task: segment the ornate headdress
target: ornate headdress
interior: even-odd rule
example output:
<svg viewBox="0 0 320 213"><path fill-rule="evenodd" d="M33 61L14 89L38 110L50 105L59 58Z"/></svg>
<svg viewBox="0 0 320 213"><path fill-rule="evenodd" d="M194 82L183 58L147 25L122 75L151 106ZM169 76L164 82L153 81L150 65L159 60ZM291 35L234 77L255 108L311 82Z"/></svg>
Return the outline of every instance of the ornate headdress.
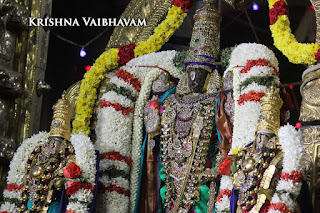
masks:
<svg viewBox="0 0 320 213"><path fill-rule="evenodd" d="M278 134L278 130L280 127L280 110L282 106L283 102L276 87L273 86L268 93L267 93L260 99L261 107L260 114L258 122L257 132L260 131L268 131L273 133L276 135Z"/></svg>
<svg viewBox="0 0 320 213"><path fill-rule="evenodd" d="M214 0L204 0L205 5L201 8L197 10L194 16L195 23L194 24L193 31L190 43L189 54L185 61L186 71L191 67L202 68L207 71L212 72L220 64L218 61L220 45L220 21L221 21L219 12L213 7Z"/></svg>
<svg viewBox="0 0 320 213"><path fill-rule="evenodd" d="M53 107L53 117L50 130L50 137L54 136L55 137L61 137L70 140L71 128L70 119L71 121L72 111L72 107L70 103L67 99L65 93L63 93L62 98L58 100L56 104Z"/></svg>

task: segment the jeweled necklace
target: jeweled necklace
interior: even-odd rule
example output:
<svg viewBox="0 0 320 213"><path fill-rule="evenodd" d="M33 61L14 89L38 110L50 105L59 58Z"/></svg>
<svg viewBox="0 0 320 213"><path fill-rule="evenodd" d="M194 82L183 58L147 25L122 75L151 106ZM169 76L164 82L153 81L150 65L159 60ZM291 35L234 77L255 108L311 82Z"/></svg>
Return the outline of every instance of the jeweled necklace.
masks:
<svg viewBox="0 0 320 213"><path fill-rule="evenodd" d="M37 213L46 208L47 208L50 203L47 200L48 192L52 186L51 182L54 177L54 173L59 166L62 159L66 157L70 154L74 152L72 145L68 141L64 140L62 142L54 139L49 140L49 142L45 144L34 149L28 159L26 168L26 177L25 184L22 190L21 200L19 212ZM28 197L33 204L28 212L27 209ZM55 147L59 143L61 151L56 154ZM43 155L47 158L44 160Z"/></svg>
<svg viewBox="0 0 320 213"><path fill-rule="evenodd" d="M237 167L238 170L235 177L239 183L240 194L239 195L239 201L242 211L250 211L257 201L257 193L260 186L260 183L263 177L264 172L268 168L271 161L276 156L279 151L279 148L272 149L266 148L260 153L255 152L251 151L254 147L250 144L241 151L238 156ZM260 157L258 161L258 157Z"/></svg>

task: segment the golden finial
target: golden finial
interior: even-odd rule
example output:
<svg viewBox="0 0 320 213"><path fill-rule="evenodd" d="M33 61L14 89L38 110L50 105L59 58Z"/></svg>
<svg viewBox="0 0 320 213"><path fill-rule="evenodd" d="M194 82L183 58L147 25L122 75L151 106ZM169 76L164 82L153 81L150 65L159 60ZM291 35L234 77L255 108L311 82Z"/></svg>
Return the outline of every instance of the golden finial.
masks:
<svg viewBox="0 0 320 213"><path fill-rule="evenodd" d="M280 127L280 110L282 106L283 102L276 87L272 86L269 92L264 95L261 99L260 101L261 107L258 123L257 131L261 131L262 130L271 132L275 134L276 135L278 134L278 130Z"/></svg>
<svg viewBox="0 0 320 213"><path fill-rule="evenodd" d="M50 130L50 137L54 136L55 137L61 137L70 140L71 128L70 119L71 121L72 111L72 107L70 103L67 99L65 92L62 94L62 98L57 101L57 102L53 107L53 117Z"/></svg>

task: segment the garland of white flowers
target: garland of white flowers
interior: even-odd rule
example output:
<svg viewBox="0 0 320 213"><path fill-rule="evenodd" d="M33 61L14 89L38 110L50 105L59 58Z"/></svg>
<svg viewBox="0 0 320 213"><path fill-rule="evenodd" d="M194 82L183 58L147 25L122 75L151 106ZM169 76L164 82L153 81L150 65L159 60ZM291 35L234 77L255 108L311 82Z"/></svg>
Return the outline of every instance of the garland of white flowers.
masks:
<svg viewBox="0 0 320 213"><path fill-rule="evenodd" d="M23 186L24 182L25 168L27 163L28 157L37 146L43 145L48 138L48 132L41 132L35 135L30 138L25 140L17 150L15 154L10 163L9 170L7 178L7 186L11 184L15 184L17 186ZM0 208L0 212L5 211L9 213L15 213L19 211L19 206L15 204L8 201L5 201ZM13 199L17 199L20 201L21 194L21 190L16 189L11 191L5 189L3 193L3 197L10 200Z"/></svg>
<svg viewBox="0 0 320 213"><path fill-rule="evenodd" d="M271 213L282 212L286 211L280 211L286 209L293 213L296 206L296 199L300 193L301 188L302 184L302 172L305 167L305 152L302 143L302 138L301 133L297 131L294 127L288 124L288 125L281 127L278 132L280 145L284 154L282 174L280 179L277 185L276 190L271 200L271 207L268 212ZM285 174L289 174L289 178L284 178ZM277 206L281 206L283 208L277 208ZM291 178L295 176L300 178Z"/></svg>
<svg viewBox="0 0 320 213"><path fill-rule="evenodd" d="M79 166L82 172L82 177L86 178L88 182L95 186L96 173L97 173L96 167L96 163L97 155L96 157L94 146L89 137L86 135L80 133L78 134L72 134L70 141L75 151L76 164ZM66 209L72 212L72 210L78 213L86 213L90 211L90 206L92 202L94 196L93 191L85 189L80 189L75 193L70 196L68 205L67 205Z"/></svg>
<svg viewBox="0 0 320 213"><path fill-rule="evenodd" d="M118 152L123 157L132 158L132 164L129 183L129 179L120 177L110 178L107 173L111 168L115 168L125 174L129 174L130 170L130 165L123 160L118 160L102 159L100 162L100 170L105 174L100 176L99 180L103 183L106 189L114 184L125 192L130 191L131 209L133 211L135 202L139 176L141 150L143 126L143 108L146 101L150 94L152 83L163 71L161 70L166 70L173 76L177 78L181 78L182 74L174 65L172 61L177 51L165 51L163 52L153 53L133 59L119 69L132 74L135 79L139 79L141 86L140 92L136 90L133 86L126 82L122 79L115 76L110 79L110 83L114 84L118 88L122 87L127 89L135 96L139 95L136 102L131 101L125 96L118 94L113 91L108 91L102 96L102 100L111 102L112 104L118 103L127 108L134 108L134 113L130 112L124 116L120 111L116 111L113 107L106 107L99 109L96 131L97 138L96 147L101 153ZM129 212L129 197L116 191L106 190L104 194L99 199L100 201L97 210L99 212Z"/></svg>
<svg viewBox="0 0 320 213"><path fill-rule="evenodd" d="M248 79L253 77L274 76L274 84L279 86L279 79L275 74L274 68L278 71L278 62L273 52L264 45L252 43L245 43L237 46L232 52L228 68L224 73L231 71L233 72L233 97L235 102L234 125L233 130L232 147L229 154L235 154L236 150L242 149L246 145L254 140L257 127L257 124L261 106L259 101L245 101L241 106L238 102L241 95L249 94L250 91L261 92L267 93L270 88L255 82L251 83L241 90L240 85ZM217 212L230 212L230 201L231 191L233 187L231 177L223 175L220 187L219 194L215 207ZM258 60L260 59L265 59L274 67L267 66L253 66L245 73L239 73L247 64L249 60Z"/></svg>
<svg viewBox="0 0 320 213"><path fill-rule="evenodd" d="M274 68L278 71L278 62L273 52L265 46L261 44L249 43L245 43L237 46L231 54L230 64L225 73L228 71L233 70L233 95L235 103L235 111L233 132L232 147L230 154L235 147L243 148L247 144L253 141L255 137L255 132L257 127L257 123L260 111L260 101L247 101L239 106L238 101L241 95L247 94L251 91L267 93L270 88L260 85L255 82L248 85L243 89L240 89L241 83L251 77L274 76L274 84L279 86L279 78L275 74ZM245 67L249 60L258 60L260 59L265 59L274 67L267 66L254 66L246 73L239 73Z"/></svg>
<svg viewBox="0 0 320 213"><path fill-rule="evenodd" d="M34 135L30 138L25 140L17 150L12 160L11 159L7 180L7 185L14 184L17 186L23 186L24 183L25 169L27 162L29 156L35 148L43 144L48 141L49 133L45 132L39 132L38 134ZM84 177L94 186L95 185L96 167L96 157L94 148L88 136L77 134L73 134L70 141L74 148L75 152L76 162L80 167ZM74 202L70 201L66 209L71 209L77 212L85 213L89 211L88 205L91 204L93 197L93 192L86 190L80 190L69 197L72 200L76 200L81 201L84 203ZM19 207L12 203L5 201L0 208L0 212L5 211L9 213L13 213L18 212ZM16 189L11 191L6 189L3 193L5 199L17 199L19 202L21 195L21 190Z"/></svg>

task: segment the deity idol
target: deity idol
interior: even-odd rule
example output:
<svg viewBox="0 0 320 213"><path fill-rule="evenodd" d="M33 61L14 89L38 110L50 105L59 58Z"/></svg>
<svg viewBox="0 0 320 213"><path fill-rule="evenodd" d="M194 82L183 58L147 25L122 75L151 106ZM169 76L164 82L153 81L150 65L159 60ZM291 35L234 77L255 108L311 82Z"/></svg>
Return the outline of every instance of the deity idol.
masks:
<svg viewBox="0 0 320 213"><path fill-rule="evenodd" d="M221 80L217 70L219 53L219 28L220 18L219 14L212 5L212 2L205 1L205 5L197 11L194 17L195 21L193 32L190 44L189 54L185 60L187 84L190 90L191 94L185 94L187 90L186 85L182 85L185 81L182 79L177 88L177 94L171 95L165 100L161 121L161 142L162 172L160 176L165 183L164 187L160 189L160 193L167 211L171 213L176 212L189 212L191 209L198 213L203 212L207 212L208 208L207 204L209 199L209 187L199 180L200 174L204 172L205 167L211 167L214 161L215 144L211 142L214 117L215 97L220 88ZM210 193L211 198L215 193Z"/></svg>
<svg viewBox="0 0 320 213"><path fill-rule="evenodd" d="M24 141L15 154L10 164L10 168L7 180L7 186L4 192L5 201L0 207L0 213L15 213L19 212L32 213L82 212L94 211L94 205L91 204L95 187L96 163L96 157L93 145L88 137L83 135L71 135L70 132L71 105L64 93L63 96L53 107L54 113L50 133L40 133Z"/></svg>

